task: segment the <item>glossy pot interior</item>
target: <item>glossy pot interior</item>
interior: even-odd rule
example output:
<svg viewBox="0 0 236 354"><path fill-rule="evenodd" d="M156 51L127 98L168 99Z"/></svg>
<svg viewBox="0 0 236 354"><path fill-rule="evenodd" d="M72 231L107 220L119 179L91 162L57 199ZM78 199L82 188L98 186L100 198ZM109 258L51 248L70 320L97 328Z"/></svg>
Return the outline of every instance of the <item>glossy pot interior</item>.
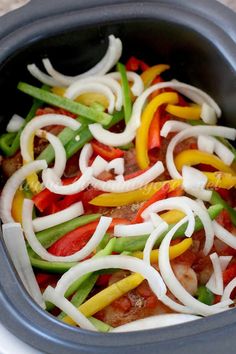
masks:
<svg viewBox="0 0 236 354"><path fill-rule="evenodd" d="M49 18L45 16L6 36L1 39L0 43L3 50L0 55L0 80L1 102L0 117L2 130L13 113L25 115L31 103L29 98L15 89L19 80L39 85L27 72L25 65L34 62L40 65L42 57L48 56L58 70L71 75L80 73L94 65L103 55L106 49L108 35L113 34L121 38L123 45L123 63L129 56L134 55L146 61L150 64L167 63L171 65L171 70L166 74L166 79L174 78L200 87L214 97L223 110L223 123L230 126L236 126L236 49L234 40L236 31L229 35L221 26L206 18L195 10L191 11L179 1L167 1L166 5L160 1L149 3L126 4L117 4L77 11L74 9L66 14L60 13ZM198 353L203 349L205 353L222 353L229 344L232 349L236 343L236 312L232 311L193 323L159 330L153 330L140 333L109 335L91 333L67 326L39 309L30 299L23 289L8 257L4 245L0 243L0 267L5 270L0 277L1 294L0 301L3 323L14 333L24 340L39 349L49 353L121 353L131 353L134 349L136 353L177 353L190 353ZM206 6L213 2L205 1ZM225 10L219 5L219 9Z"/></svg>

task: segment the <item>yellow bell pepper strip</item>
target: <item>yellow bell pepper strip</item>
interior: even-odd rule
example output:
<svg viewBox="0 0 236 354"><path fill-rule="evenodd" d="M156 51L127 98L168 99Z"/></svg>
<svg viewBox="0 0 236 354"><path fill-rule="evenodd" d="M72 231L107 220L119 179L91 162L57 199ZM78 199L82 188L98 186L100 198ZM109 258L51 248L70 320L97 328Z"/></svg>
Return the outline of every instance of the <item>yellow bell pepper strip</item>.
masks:
<svg viewBox="0 0 236 354"><path fill-rule="evenodd" d="M226 189L228 190L232 188L236 187L236 176L228 173L220 172L204 172L204 175L206 175L208 179L207 186L209 188L217 188L217 187Z"/></svg>
<svg viewBox="0 0 236 354"><path fill-rule="evenodd" d="M169 211L164 213L160 215L163 220L167 223L170 224L174 224L180 221L185 215L184 213L178 210L171 210Z"/></svg>
<svg viewBox="0 0 236 354"><path fill-rule="evenodd" d="M157 96L151 100L144 110L141 120L141 124L137 131L136 138L136 152L137 162L140 168L144 169L148 168L150 162L148 154L148 135L151 122L156 111L161 105L169 103L178 103L178 94L171 92L166 92L168 93L163 93Z"/></svg>
<svg viewBox="0 0 236 354"><path fill-rule="evenodd" d="M152 81L159 75L163 72L171 68L169 67L171 66L164 64L160 64L151 67L144 71L141 75L142 81L143 79L144 87L146 88L151 85Z"/></svg>
<svg viewBox="0 0 236 354"><path fill-rule="evenodd" d="M182 254L190 248L193 243L192 238L187 238L177 244L169 247L169 256L171 260L176 258ZM157 249L151 251L150 260L151 263L157 263L158 259L159 250ZM133 252L132 255L133 256L140 259L143 259L143 252L141 251L136 251L138 252Z"/></svg>
<svg viewBox="0 0 236 354"><path fill-rule="evenodd" d="M217 157L212 154L206 153L208 152L203 152L196 149L188 149L190 150L185 150L178 154L175 158L175 162L176 168L181 172L184 165L190 166L194 165L203 164L209 165L223 172L229 173L233 175L235 175L235 171L224 163L224 162Z"/></svg>
<svg viewBox="0 0 236 354"><path fill-rule="evenodd" d="M42 191L42 186L38 179L38 175L35 173L30 174L32 175L27 176L26 180L29 187L29 188L33 194L37 194ZM34 157L34 133L30 138L28 144L28 151L33 161ZM25 165L25 160L24 163Z"/></svg>
<svg viewBox="0 0 236 354"><path fill-rule="evenodd" d="M80 96L76 97L75 101L85 105L87 106L91 106L96 102L100 104L105 108L108 108L109 103L106 97L101 94L92 92L90 93L81 94ZM63 97L65 92L65 89L62 87L52 87L52 92L58 95Z"/></svg>
<svg viewBox="0 0 236 354"><path fill-rule="evenodd" d="M23 201L25 197L23 190L18 189L15 194L12 205L12 216L16 223L17 222L22 223L22 215Z"/></svg>
<svg viewBox="0 0 236 354"><path fill-rule="evenodd" d="M166 184L170 184L170 192L181 186L183 180L168 180L161 182L153 182L148 184L144 187L131 192L117 193L104 193L99 196L93 199L88 203L97 206L106 206L113 207L127 205L142 202L148 200L159 190Z"/></svg>
<svg viewBox="0 0 236 354"><path fill-rule="evenodd" d="M83 304L79 306L79 312L80 310L84 316L89 317L101 310L126 293L137 287L144 279L140 274L134 273L119 281L106 288L92 297ZM63 322L72 325L76 323L68 316L63 317Z"/></svg>
<svg viewBox="0 0 236 354"><path fill-rule="evenodd" d="M186 106L186 107L168 104L166 108L166 111L171 114L177 117L184 119L194 120L198 120L200 119L201 111L201 106L197 105L190 106L192 107Z"/></svg>

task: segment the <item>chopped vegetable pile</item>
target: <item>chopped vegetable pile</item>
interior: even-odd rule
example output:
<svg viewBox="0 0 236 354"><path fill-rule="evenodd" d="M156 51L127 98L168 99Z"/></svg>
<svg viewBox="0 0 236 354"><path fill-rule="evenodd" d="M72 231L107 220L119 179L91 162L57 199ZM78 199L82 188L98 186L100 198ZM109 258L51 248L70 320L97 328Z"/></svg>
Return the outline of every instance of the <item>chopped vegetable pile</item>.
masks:
<svg viewBox="0 0 236 354"><path fill-rule="evenodd" d="M33 64L27 66L30 73L44 85L38 88L22 81L17 86L23 98L26 94L33 98L33 104L26 119L15 113L7 125L7 132L0 137L1 161L1 173L5 182L1 192L1 214L3 235L8 251L26 289L38 305L55 315L60 321L89 330L105 332L120 332L162 327L195 320L233 308L236 301L236 211L235 195L236 179L236 151L232 144L236 137L236 129L217 125L222 112L213 98L198 88L175 80L164 82L163 73L171 67L165 64L150 66L136 57L130 57L125 66L121 63L122 45L120 39L110 35L107 51L101 61L88 71L73 77L64 75L55 70L48 58L42 61L47 74Z"/></svg>

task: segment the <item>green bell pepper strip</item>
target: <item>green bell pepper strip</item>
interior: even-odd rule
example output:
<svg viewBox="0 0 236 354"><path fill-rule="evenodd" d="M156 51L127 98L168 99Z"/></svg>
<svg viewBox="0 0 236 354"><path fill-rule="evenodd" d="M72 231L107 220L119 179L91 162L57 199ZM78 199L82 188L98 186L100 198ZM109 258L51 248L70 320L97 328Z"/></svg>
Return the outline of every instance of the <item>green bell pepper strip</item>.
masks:
<svg viewBox="0 0 236 354"><path fill-rule="evenodd" d="M145 236L130 237L122 238L117 238L116 237L113 251L119 253L126 251L133 252L138 251L142 251L144 248L147 240L149 236L147 235L143 235ZM223 209L223 206L219 204L214 205L208 208L208 213L210 217L212 220L216 218L220 213ZM184 237L184 234L187 227L187 222L186 222L177 230L173 238L173 239L180 238ZM172 224L168 227L167 231L162 234L158 239L154 246L158 246L166 235L175 225L176 224ZM200 231L203 227L202 223L198 217L195 217L195 231Z"/></svg>
<svg viewBox="0 0 236 354"><path fill-rule="evenodd" d="M72 231L79 227L90 223L98 219L101 215L102 214L92 214L88 215L83 215L63 223L41 231L36 233L36 235L41 244L46 248L50 248L49 247L63 236L71 231Z"/></svg>
<svg viewBox="0 0 236 354"><path fill-rule="evenodd" d="M234 226L236 226L236 210L229 205L216 191L212 191L212 196L210 202L213 205L219 204L222 205L223 208L227 210L230 216L230 218Z"/></svg>
<svg viewBox="0 0 236 354"><path fill-rule="evenodd" d="M84 105L64 97L59 96L51 92L48 92L44 90L28 84L23 82L20 82L17 87L21 91L31 96L51 105L65 109L70 112L84 117L96 122L106 125L109 124L112 118L109 114L99 111L95 110L94 108L88 107Z"/></svg>
<svg viewBox="0 0 236 354"><path fill-rule="evenodd" d="M114 328L100 320L97 319L93 317L89 317L91 318L88 318L93 325L98 329L98 331L106 333L113 329Z"/></svg>
<svg viewBox="0 0 236 354"><path fill-rule="evenodd" d="M34 100L33 104L26 118L25 119L23 126L21 127L17 133L9 133L3 134L0 138L0 148L4 153L8 157L12 156L16 153L20 146L20 136L26 124L34 117L37 110L39 108L42 106L42 101L38 100Z"/></svg>
<svg viewBox="0 0 236 354"><path fill-rule="evenodd" d="M77 131L73 131L69 128L65 128L58 136L61 141L65 147L67 158L69 158L77 152L88 142L93 139L93 137L86 123L82 123L81 127ZM48 145L37 158L38 160L45 159L49 165L55 158L54 150L51 145ZM108 129L113 126L119 122L123 119L123 111L114 113L111 123L104 127ZM81 122L81 117L76 119ZM76 137L79 136L79 140L77 142Z"/></svg>
<svg viewBox="0 0 236 354"><path fill-rule="evenodd" d="M132 103L130 89L128 80L125 66L123 64L119 63L117 65L117 69L119 72L121 76L122 92L123 99L124 115L125 120L126 124L129 122L132 112Z"/></svg>
<svg viewBox="0 0 236 354"><path fill-rule="evenodd" d="M214 294L205 286L201 285L203 286L199 286L197 290L196 296L199 301L207 305L213 305L215 298Z"/></svg>

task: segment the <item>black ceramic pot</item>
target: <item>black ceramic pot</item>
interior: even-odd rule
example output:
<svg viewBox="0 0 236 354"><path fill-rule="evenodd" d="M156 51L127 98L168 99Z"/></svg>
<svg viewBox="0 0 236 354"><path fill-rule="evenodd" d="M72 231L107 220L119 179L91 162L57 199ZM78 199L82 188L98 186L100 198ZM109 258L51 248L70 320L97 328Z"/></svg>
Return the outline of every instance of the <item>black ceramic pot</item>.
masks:
<svg viewBox="0 0 236 354"><path fill-rule="evenodd" d="M116 0L89 0L85 1L75 0L31 0L30 4L0 19L0 79L1 101L0 112L2 129L13 112L24 113L28 107L26 98L16 90L16 84L20 79L35 83L26 70L26 64L33 62L39 63L42 57L48 55L58 69L66 73L76 74L92 66L102 57L106 47L106 38L112 33L121 38L124 45L123 60L133 54L152 64L162 62L171 64L172 69L171 76L202 88L214 97L223 110L223 124L236 127L236 15L214 0L169 0L144 2ZM33 303L23 288L9 258L3 243L0 241L0 303L1 315L0 319L9 330L24 341L46 353L57 354L68 353L126 354L130 353L185 354L235 353L236 341L236 309L191 323L157 330L123 334L104 334L92 333L65 325L43 311Z"/></svg>

